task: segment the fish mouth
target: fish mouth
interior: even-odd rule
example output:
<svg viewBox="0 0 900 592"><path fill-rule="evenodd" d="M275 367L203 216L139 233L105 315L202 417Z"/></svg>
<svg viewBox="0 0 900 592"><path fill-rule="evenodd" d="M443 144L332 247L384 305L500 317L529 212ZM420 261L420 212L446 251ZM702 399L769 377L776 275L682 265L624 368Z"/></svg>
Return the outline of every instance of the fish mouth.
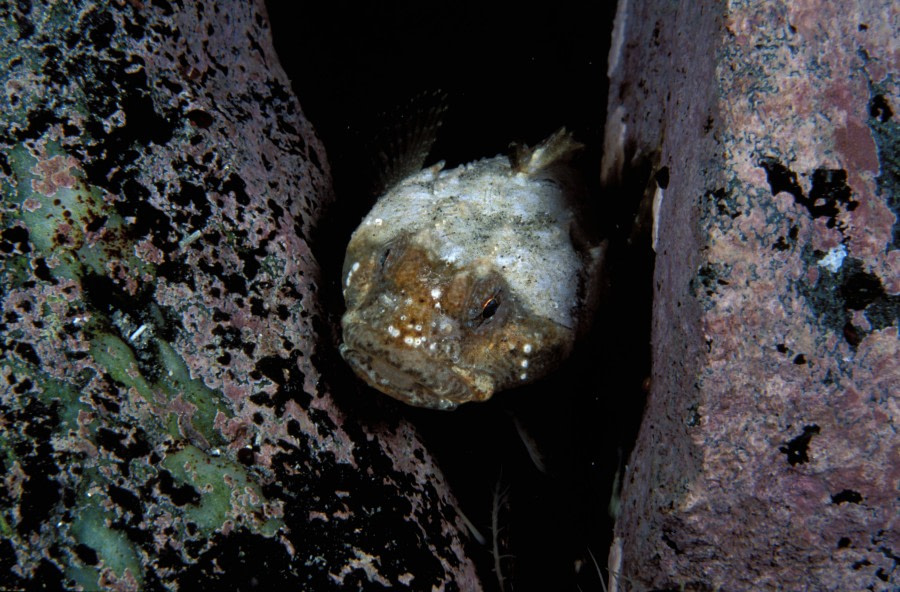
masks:
<svg viewBox="0 0 900 592"><path fill-rule="evenodd" d="M491 396L491 392L483 393L454 367L450 367L432 360L417 360L413 363L405 364L392 360L385 356L374 356L353 348L344 343L340 347L340 353L358 376L374 388L392 397L410 405L427 408L448 410L456 408L459 404L473 400L483 400Z"/></svg>

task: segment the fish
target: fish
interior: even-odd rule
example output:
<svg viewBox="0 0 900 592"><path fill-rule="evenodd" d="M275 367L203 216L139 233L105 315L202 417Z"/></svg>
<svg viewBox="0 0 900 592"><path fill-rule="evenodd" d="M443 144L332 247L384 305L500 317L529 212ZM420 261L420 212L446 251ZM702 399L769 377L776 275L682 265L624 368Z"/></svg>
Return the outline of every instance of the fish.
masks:
<svg viewBox="0 0 900 592"><path fill-rule="evenodd" d="M346 309L341 319L342 337L339 352L359 378L378 391L416 407L450 410L464 403L490 400L494 393L534 382L560 366L589 327L595 314L605 249L583 207L587 200L585 185L571 159L583 147L564 127L533 147L518 145L506 156L487 158L446 170L443 161L415 172L385 191L353 233L346 250L341 279Z"/></svg>

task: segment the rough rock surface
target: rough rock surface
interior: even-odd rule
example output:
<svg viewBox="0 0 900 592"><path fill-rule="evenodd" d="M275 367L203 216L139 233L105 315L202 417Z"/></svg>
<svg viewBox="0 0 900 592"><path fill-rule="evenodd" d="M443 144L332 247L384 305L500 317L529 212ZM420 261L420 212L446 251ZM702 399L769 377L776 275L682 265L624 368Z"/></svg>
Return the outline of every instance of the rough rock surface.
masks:
<svg viewBox="0 0 900 592"><path fill-rule="evenodd" d="M611 55L610 142L648 153L659 149L670 180L658 195L652 386L640 435L628 468L609 566L622 573L617 589L764 590L896 590L900 585L900 479L898 309L900 278L897 208L900 76L898 72L900 8L888 0L854 4L810 0L805 2L623 2Z"/></svg>
<svg viewBox="0 0 900 592"><path fill-rule="evenodd" d="M0 10L0 192L0 584L0 589L199 589L276 588L324 590L370 588L455 590L480 588L460 537L461 523L442 478L409 424L395 420L369 421L349 394L330 387L317 341L326 326L316 296L317 268L308 243L320 206L331 198L330 177L322 147L302 114L273 52L262 2L134 2L5 3Z"/></svg>

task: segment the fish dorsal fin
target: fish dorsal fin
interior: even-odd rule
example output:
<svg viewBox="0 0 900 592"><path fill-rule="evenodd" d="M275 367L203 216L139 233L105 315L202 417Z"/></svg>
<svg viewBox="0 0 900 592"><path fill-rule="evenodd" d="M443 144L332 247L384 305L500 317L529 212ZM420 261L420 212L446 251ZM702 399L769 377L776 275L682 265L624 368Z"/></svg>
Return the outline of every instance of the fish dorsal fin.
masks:
<svg viewBox="0 0 900 592"><path fill-rule="evenodd" d="M421 170L436 139L438 131L442 123L442 117L447 107L447 94L439 90L419 93L392 112L382 114L382 124L372 144L371 156L377 192L381 193L395 185L408 176Z"/></svg>
<svg viewBox="0 0 900 592"><path fill-rule="evenodd" d="M577 151L585 147L573 138L572 134L563 127L531 149L526 145L512 144L509 158L511 167L515 172L530 175L568 159Z"/></svg>

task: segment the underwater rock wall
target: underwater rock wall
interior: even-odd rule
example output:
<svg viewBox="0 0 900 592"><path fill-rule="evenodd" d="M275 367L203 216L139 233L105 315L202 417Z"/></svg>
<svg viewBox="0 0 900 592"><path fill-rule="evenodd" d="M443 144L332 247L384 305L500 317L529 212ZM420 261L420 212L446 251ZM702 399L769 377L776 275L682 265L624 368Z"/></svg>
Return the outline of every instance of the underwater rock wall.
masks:
<svg viewBox="0 0 900 592"><path fill-rule="evenodd" d="M900 481L898 307L900 256L898 249L898 108L900 104L897 31L900 14L895 2L846 3L810 2L622 2L613 39L607 144L619 148L619 162L630 147L647 154L659 149L669 181L656 192L656 254L652 385L638 442L629 462L609 568L620 573L617 590L672 589L705 590L895 590L900 584Z"/></svg>
<svg viewBox="0 0 900 592"><path fill-rule="evenodd" d="M316 590L365 588L471 590L480 588L460 537L461 523L443 480L412 428L404 421L348 416L353 393L334 394L320 349L328 346L328 322L317 299L318 271L309 245L319 212L332 197L330 174L322 147L302 113L272 48L263 2L134 2L9 2L0 7L0 192L0 476L0 588L162 590L264 588L279 585Z"/></svg>

